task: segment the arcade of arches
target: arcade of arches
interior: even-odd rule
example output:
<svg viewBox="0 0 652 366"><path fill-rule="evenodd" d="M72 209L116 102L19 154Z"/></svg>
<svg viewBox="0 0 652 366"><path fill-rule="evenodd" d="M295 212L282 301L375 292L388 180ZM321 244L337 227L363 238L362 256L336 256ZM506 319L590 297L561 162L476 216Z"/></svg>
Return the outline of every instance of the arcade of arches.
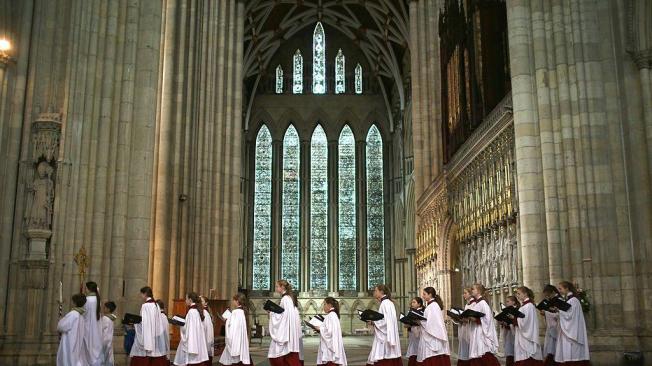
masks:
<svg viewBox="0 0 652 366"><path fill-rule="evenodd" d="M191 288L216 300L228 300L238 289L249 294L254 322L267 325L262 303L272 295L274 279L287 278L298 291L302 316L318 313L325 295L342 300L342 330L349 335L361 326L355 310L377 306L369 290L380 281L389 284L400 310L425 286L435 286L448 306L460 305L462 288L477 281L487 285L495 307L520 284L539 290L544 285L570 279L589 294L591 306L586 314L593 365L615 365L630 351L652 357L652 199L652 3L646 0L238 0L24 1L0 0L0 41L0 83L0 363L51 364L56 351L59 310L84 278L98 282L103 296L117 302L119 315L138 309L137 289L149 283L170 308Z"/></svg>

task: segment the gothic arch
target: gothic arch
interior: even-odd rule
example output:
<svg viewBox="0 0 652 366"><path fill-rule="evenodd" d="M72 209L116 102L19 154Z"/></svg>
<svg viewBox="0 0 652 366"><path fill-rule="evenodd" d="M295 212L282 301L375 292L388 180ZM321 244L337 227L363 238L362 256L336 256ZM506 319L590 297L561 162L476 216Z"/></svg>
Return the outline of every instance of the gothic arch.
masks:
<svg viewBox="0 0 652 366"><path fill-rule="evenodd" d="M250 125L245 127L248 132L248 136L250 140L255 140L256 137L262 125L266 125L274 138L274 134L272 126L276 125L275 124L275 120L266 110L260 109L256 111L256 112L251 121L253 121Z"/></svg>

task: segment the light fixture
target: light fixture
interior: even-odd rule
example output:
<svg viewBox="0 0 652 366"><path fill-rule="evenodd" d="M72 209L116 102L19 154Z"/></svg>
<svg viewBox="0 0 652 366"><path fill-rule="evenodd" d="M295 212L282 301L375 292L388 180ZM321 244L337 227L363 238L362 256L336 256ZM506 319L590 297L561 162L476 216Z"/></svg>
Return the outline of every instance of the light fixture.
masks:
<svg viewBox="0 0 652 366"><path fill-rule="evenodd" d="M8 39L4 38L0 38L0 62L4 64L8 64L12 59L10 55L9 56L9 52L12 48L11 43Z"/></svg>

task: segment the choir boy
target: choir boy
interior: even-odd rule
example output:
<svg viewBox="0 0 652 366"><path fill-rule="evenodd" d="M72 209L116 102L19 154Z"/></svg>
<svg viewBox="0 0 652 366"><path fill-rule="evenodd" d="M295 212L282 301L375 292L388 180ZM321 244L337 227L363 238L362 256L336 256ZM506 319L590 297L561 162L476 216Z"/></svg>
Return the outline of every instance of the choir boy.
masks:
<svg viewBox="0 0 652 366"><path fill-rule="evenodd" d="M422 296L426 303L424 314L425 320L421 321L420 341L418 349L417 363L425 366L450 366L450 353L447 333L442 312L443 304L442 300L433 287L425 287L422 292Z"/></svg>
<svg viewBox="0 0 652 366"><path fill-rule="evenodd" d="M86 356L83 347L83 337L85 330L85 319L83 315L85 312L84 306L86 302L86 296L81 293L72 296L72 303L74 306L69 313L59 320L57 327L60 337L60 343L58 348L56 366L86 366Z"/></svg>
<svg viewBox="0 0 652 366"><path fill-rule="evenodd" d="M103 315L101 319L102 341L103 346L100 360L100 364L104 366L114 366L113 342L114 324L116 317L114 314L116 308L116 304L112 301L107 301L102 306Z"/></svg>
<svg viewBox="0 0 652 366"><path fill-rule="evenodd" d="M391 299L391 294L389 288L385 285L381 284L374 287L374 296L380 303L378 312L383 314L383 319L372 322L374 329L374 338L371 351L369 355L367 365L390 366L402 366L401 355L400 338L398 330L397 314L395 306Z"/></svg>

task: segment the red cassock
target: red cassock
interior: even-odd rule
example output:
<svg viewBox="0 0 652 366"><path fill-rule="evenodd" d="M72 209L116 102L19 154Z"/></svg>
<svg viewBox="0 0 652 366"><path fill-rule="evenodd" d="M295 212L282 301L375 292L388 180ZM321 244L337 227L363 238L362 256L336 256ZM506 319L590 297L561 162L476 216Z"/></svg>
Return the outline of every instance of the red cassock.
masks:
<svg viewBox="0 0 652 366"><path fill-rule="evenodd" d="M417 361L417 356L415 355L411 355L413 356L409 356L408 361L408 366L416 366L420 364Z"/></svg>
<svg viewBox="0 0 652 366"><path fill-rule="evenodd" d="M470 366L471 364L470 360L459 360L458 358L457 366Z"/></svg>
<svg viewBox="0 0 652 366"><path fill-rule="evenodd" d="M451 364L449 355L445 354L440 354L442 355L433 356L425 359L421 364L423 366L450 366Z"/></svg>
<svg viewBox="0 0 652 366"><path fill-rule="evenodd" d="M500 366L500 363L492 353L486 353L480 358L478 358L470 360L470 366Z"/></svg>
<svg viewBox="0 0 652 366"><path fill-rule="evenodd" d="M557 363L558 366L589 366L591 365L589 360L584 360L580 361L571 361L567 362Z"/></svg>
<svg viewBox="0 0 652 366"><path fill-rule="evenodd" d="M384 359L376 361L374 364L367 364L367 366L402 366L402 361L401 357L397 357L399 358Z"/></svg>
<svg viewBox="0 0 652 366"><path fill-rule="evenodd" d="M527 359L515 362L514 366L543 366L543 361L534 359L533 358L529 358Z"/></svg>
<svg viewBox="0 0 652 366"><path fill-rule="evenodd" d="M274 358L269 358L269 362L271 366L303 366L303 362L300 358L298 352L292 352L283 356Z"/></svg>
<svg viewBox="0 0 652 366"><path fill-rule="evenodd" d="M555 362L553 354L548 354L545 359L544 362L544 366L556 366L559 365Z"/></svg>
<svg viewBox="0 0 652 366"><path fill-rule="evenodd" d="M130 366L169 366L170 364L169 360L165 356L159 357L134 356L131 355Z"/></svg>

